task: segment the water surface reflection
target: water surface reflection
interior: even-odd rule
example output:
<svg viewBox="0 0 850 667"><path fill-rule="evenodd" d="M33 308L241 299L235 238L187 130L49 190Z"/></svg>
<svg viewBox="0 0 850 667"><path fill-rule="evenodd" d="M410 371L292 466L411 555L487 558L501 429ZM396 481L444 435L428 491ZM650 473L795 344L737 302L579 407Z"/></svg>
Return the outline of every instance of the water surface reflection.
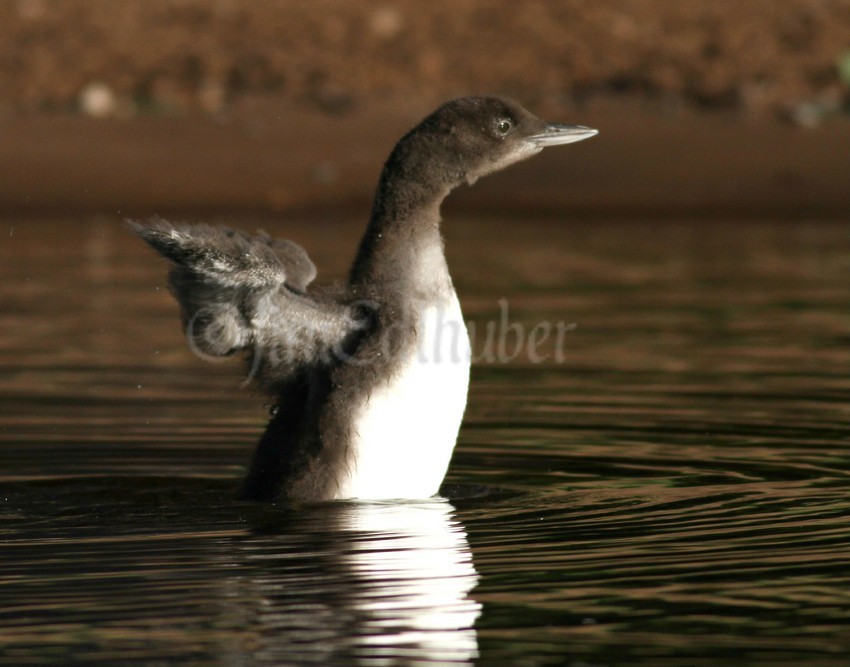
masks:
<svg viewBox="0 0 850 667"><path fill-rule="evenodd" d="M465 533L446 499L401 503L336 503L290 510L236 503L226 507L219 502L225 487L198 480L125 479L120 487L103 479L9 485L3 488L7 519L3 615L9 633L8 658L23 661L37 654L101 660L103 655L142 655L151 660L186 658L186 648L199 642L221 659L221 664L367 664L404 657L404 664L469 664L478 655L475 625L481 605L469 596L478 579Z"/></svg>
<svg viewBox="0 0 850 667"><path fill-rule="evenodd" d="M512 319L530 328L542 320L576 323L566 335L562 363L552 354L544 364L520 355L509 364L483 362L473 369L470 401L448 481L462 491L426 503L282 508L236 502L235 489L267 415L257 398L241 388L236 364L211 365L192 357L181 337L174 304L162 285L162 269L114 219L16 222L0 244L3 327L0 331L0 634L0 664L11 664L438 664L843 665L850 650L850 452L850 230L846 224L528 222L466 219L446 221L447 253L466 314L483 330L507 299ZM288 235L305 244L326 278L343 276L361 225L243 220L238 225Z"/></svg>
<svg viewBox="0 0 850 667"><path fill-rule="evenodd" d="M481 606L468 595L478 581L465 533L447 500L436 498L428 502L393 504L339 504L303 510L296 515L267 515L262 534L237 538L227 559L234 568L221 584L225 618L244 618L255 637L245 663L280 664L373 664L406 656L406 664L467 664L478 655L474 624Z"/></svg>

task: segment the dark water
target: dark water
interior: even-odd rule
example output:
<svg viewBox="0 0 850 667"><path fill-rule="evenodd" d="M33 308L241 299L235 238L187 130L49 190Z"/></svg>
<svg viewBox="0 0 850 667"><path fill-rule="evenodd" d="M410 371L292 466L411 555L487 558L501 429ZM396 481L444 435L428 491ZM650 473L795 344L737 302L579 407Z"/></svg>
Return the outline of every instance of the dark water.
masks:
<svg viewBox="0 0 850 667"><path fill-rule="evenodd" d="M190 354L181 338L162 263L111 219L55 222L9 221L0 224L0 512L0 664L149 664L274 665L283 664L846 665L850 654L850 224L700 223L634 224L453 220L447 227L449 257L467 316L475 323L477 353L470 402L443 499L403 504L338 504L296 509L235 502L233 491L267 415L260 400L241 387L238 363L208 365ZM326 277L342 276L359 233L359 224L239 221L304 242ZM542 322L564 323L562 340L548 339L534 350L510 336ZM501 318L504 298L513 330L487 343L487 324Z"/></svg>

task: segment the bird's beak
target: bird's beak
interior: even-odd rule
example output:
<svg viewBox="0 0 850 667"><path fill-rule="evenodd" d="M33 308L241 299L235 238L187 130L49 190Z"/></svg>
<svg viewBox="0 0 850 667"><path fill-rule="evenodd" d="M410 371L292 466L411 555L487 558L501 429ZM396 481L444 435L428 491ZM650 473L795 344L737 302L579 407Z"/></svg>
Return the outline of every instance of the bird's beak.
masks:
<svg viewBox="0 0 850 667"><path fill-rule="evenodd" d="M578 125L565 125L552 123L547 125L541 133L529 137L529 141L535 146L539 148L556 145L572 143L584 140L592 137L598 134L598 130Z"/></svg>

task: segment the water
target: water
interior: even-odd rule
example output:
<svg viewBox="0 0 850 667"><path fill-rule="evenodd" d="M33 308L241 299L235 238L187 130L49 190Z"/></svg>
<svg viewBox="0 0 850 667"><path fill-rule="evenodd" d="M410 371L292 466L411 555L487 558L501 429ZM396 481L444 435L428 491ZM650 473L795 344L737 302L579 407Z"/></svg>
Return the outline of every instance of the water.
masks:
<svg viewBox="0 0 850 667"><path fill-rule="evenodd" d="M261 400L241 387L238 363L210 365L191 355L181 337L162 262L111 219L6 222L0 224L0 369L0 664L179 664L225 665L339 664L845 665L850 646L850 225L720 221L631 223L451 219L447 225L448 253L467 317L474 321L480 362L474 369L469 406L443 499L401 504L337 503L307 509L237 503L233 493L267 414ZM343 275L360 231L358 223L241 220L302 242L330 280ZM487 346L486 325L502 318L506 302L508 320L527 334L537 322L564 323L561 343L551 337L534 349L508 336Z"/></svg>

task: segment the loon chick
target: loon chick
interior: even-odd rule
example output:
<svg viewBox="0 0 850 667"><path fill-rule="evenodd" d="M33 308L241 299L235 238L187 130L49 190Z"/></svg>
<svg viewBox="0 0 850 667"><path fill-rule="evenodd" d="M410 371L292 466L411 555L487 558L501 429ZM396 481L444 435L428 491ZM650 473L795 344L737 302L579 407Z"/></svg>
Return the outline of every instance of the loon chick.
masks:
<svg viewBox="0 0 850 667"><path fill-rule="evenodd" d="M397 143L381 173L369 223L345 286L332 291L308 289L317 271L304 250L294 242L204 225L176 226L160 219L142 223L127 221L135 232L173 263L169 283L181 307L182 322L191 347L207 355L222 356L246 350L253 382L274 398L276 407L255 452L241 493L246 499L312 501L335 499L422 499L436 494L446 473L466 405L470 360L469 342L459 303L448 271L439 227L441 203L452 189L534 155L547 146L577 142L598 134L590 128L546 123L512 101L494 97L468 97L444 103Z"/></svg>

